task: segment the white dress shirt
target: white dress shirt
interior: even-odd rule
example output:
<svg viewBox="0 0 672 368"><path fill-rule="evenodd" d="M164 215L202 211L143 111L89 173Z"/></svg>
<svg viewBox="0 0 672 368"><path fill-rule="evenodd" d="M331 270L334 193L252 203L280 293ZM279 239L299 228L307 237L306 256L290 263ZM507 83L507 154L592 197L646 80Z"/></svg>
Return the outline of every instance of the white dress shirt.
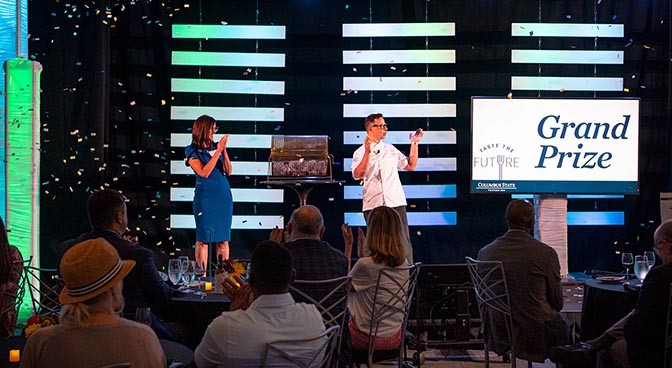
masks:
<svg viewBox="0 0 672 368"><path fill-rule="evenodd" d="M194 361L199 368L216 367L258 367L263 364L262 360L267 343L280 340L305 339L319 336L325 329L322 318L315 305L295 302L290 293L262 295L255 299L248 309L224 312L209 325L201 342L194 352ZM291 355L306 357L305 362L310 361L320 347L324 344L324 340L318 339L307 343L283 345L282 349ZM296 367L285 359L271 352L267 366L278 367ZM322 361L320 356L315 362Z"/></svg>
<svg viewBox="0 0 672 368"><path fill-rule="evenodd" d="M406 206L407 204L402 185L399 178L398 169L404 169L408 164L408 158L401 152L392 145L381 141L377 143L371 143L371 152L369 156L369 161L364 178L359 178L355 176L355 169L363 159L365 148L363 144L354 152L351 169L355 179L363 179L364 183L363 188L363 211L367 211L380 206L395 207Z"/></svg>

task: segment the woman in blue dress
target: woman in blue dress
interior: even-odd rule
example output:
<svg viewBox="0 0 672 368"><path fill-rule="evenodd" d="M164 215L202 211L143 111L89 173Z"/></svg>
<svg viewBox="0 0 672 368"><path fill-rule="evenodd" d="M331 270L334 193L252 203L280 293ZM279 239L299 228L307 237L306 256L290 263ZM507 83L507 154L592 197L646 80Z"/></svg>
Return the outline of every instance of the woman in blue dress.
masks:
<svg viewBox="0 0 672 368"><path fill-rule="evenodd" d="M231 190L227 177L232 171L232 165L226 150L228 134L223 135L219 142L215 145L214 134L218 130L215 119L206 115L202 115L194 122L192 130L192 142L185 150L186 161L195 173L196 179L193 204L193 209L197 228L195 258L197 263L206 268L208 260L208 243L217 243L216 255L222 255L224 260L229 258L229 244L231 229L233 204Z"/></svg>

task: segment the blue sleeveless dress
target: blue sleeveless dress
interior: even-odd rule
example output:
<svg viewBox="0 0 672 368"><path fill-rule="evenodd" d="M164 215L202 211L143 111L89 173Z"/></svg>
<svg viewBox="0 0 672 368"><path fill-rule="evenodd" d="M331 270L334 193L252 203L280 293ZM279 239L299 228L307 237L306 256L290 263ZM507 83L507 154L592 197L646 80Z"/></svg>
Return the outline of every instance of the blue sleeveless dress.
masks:
<svg viewBox="0 0 672 368"><path fill-rule="evenodd" d="M196 179L193 204L193 209L197 231L196 240L204 243L229 241L231 232L233 204L231 189L223 165L223 158L221 154L217 163L207 179L195 173ZM197 158L205 166L211 157L210 152L216 150L216 143L209 150L197 148L192 144L185 148L185 159Z"/></svg>

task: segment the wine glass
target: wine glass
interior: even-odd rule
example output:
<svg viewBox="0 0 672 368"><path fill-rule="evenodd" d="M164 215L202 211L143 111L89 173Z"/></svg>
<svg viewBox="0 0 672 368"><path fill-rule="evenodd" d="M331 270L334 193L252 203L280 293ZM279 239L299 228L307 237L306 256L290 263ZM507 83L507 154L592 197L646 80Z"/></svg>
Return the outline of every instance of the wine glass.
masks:
<svg viewBox="0 0 672 368"><path fill-rule="evenodd" d="M631 253L622 253L621 258L621 262L623 266L626 270L626 281L629 280L629 268L633 265L634 261L633 254Z"/></svg>
<svg viewBox="0 0 672 368"><path fill-rule="evenodd" d="M137 307L135 313L135 321L146 325L151 326L152 321L151 314L151 308L149 307Z"/></svg>
<svg viewBox="0 0 672 368"><path fill-rule="evenodd" d="M194 276L198 278L199 282L199 285L197 289L196 295L205 295L203 294L205 293L200 291L200 284L204 285L202 279L206 274L207 269L200 264L195 262L194 263ZM203 288L205 292L205 285Z"/></svg>
<svg viewBox="0 0 672 368"><path fill-rule="evenodd" d="M189 260L188 256L180 256L178 257L181 282L182 286L179 288L185 288L189 285L186 282L186 273L189 263L188 265Z"/></svg>
<svg viewBox="0 0 672 368"><path fill-rule="evenodd" d="M647 259L649 271L652 268L655 263L656 258L655 257L655 252L653 251L646 251L645 250L644 255Z"/></svg>
<svg viewBox="0 0 672 368"><path fill-rule="evenodd" d="M642 282L648 273L649 269L648 262L648 260L646 256L637 255L639 256L635 256L634 263L634 270L636 277L640 280L638 281Z"/></svg>
<svg viewBox="0 0 672 368"><path fill-rule="evenodd" d="M169 279L173 285L177 286L181 278L180 264L180 260L178 259L171 259L169 260L168 269L168 275Z"/></svg>
<svg viewBox="0 0 672 368"><path fill-rule="evenodd" d="M186 287L190 286L193 282L195 278L195 261L190 260L185 262L186 264L186 268L182 276L183 283L184 283Z"/></svg>

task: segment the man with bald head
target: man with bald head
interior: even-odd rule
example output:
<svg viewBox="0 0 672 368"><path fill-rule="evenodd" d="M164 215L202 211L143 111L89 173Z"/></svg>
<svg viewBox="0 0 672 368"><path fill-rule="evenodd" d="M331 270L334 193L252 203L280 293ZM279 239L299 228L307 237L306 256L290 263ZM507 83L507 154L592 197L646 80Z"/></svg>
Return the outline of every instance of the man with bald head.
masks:
<svg viewBox="0 0 672 368"><path fill-rule="evenodd" d="M296 209L292 214L286 228L288 240L284 245L288 248L293 257L297 280L317 280L333 278L347 275L348 261L343 253L326 242L321 240L325 230L323 216L317 207L310 205L305 205Z"/></svg>
<svg viewBox="0 0 672 368"><path fill-rule="evenodd" d="M516 356L522 359L543 362L549 355L551 346L567 343L568 329L566 323L559 313L563 306L559 259L555 250L531 236L535 221L534 208L528 200L512 200L506 208L505 218L509 229L506 233L481 249L478 254L478 259L484 261L502 261L508 286L514 326L513 332L516 343ZM491 336L495 352L502 354L508 349L507 344L502 344L506 339L499 338L501 332L496 327Z"/></svg>

